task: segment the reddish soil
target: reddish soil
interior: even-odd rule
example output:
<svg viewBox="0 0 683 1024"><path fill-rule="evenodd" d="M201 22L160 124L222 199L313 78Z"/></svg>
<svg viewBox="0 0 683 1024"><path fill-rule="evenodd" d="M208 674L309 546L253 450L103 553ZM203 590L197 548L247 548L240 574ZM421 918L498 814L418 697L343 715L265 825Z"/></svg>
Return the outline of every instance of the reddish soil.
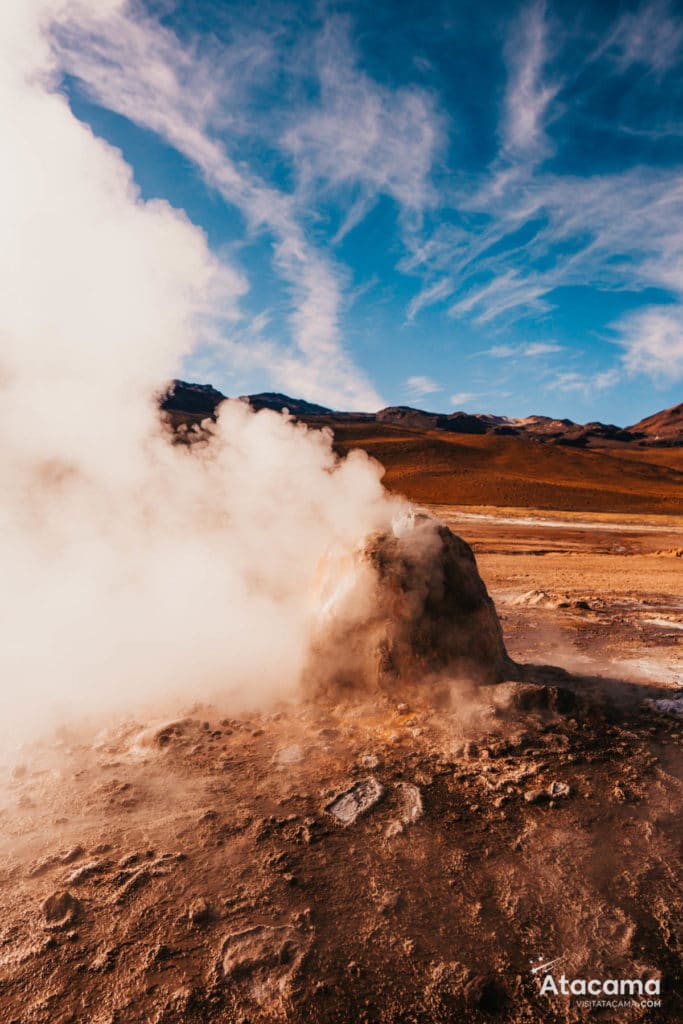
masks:
<svg viewBox="0 0 683 1024"><path fill-rule="evenodd" d="M362 448L384 465L386 486L416 502L427 503L620 512L680 513L683 508L683 449L636 448L623 444L601 448L579 449L520 438L489 435L467 435L405 428L382 423L337 421L333 423L336 447L342 453L354 448Z"/></svg>
<svg viewBox="0 0 683 1024"><path fill-rule="evenodd" d="M408 681L401 692L372 701L309 701L235 717L226 709L193 707L164 722L154 715L107 726L102 733L67 730L28 749L3 790L0 854L0 1018L4 1024L276 1024L386 1024L476 1022L681 1021L682 904L680 878L683 717L648 702L665 698L676 704L683 680L681 589L683 526L680 518L540 514L441 507L442 516L475 547L482 574L498 605L510 654L524 664L523 681L473 689L455 682L450 703L435 705L431 693ZM662 1005L583 1009L575 996L543 996L531 966L557 956L567 977L658 979Z"/></svg>

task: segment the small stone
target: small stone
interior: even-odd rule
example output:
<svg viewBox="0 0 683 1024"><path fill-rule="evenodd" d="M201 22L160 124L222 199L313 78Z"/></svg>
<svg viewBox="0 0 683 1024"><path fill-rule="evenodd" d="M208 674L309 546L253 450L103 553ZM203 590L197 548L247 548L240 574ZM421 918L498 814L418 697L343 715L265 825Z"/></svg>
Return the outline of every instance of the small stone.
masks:
<svg viewBox="0 0 683 1024"><path fill-rule="evenodd" d="M424 807L420 789L416 786L409 783L400 782L395 784L400 796L402 805L400 814L401 820L404 824L413 824L421 818L424 812Z"/></svg>
<svg viewBox="0 0 683 1024"><path fill-rule="evenodd" d="M188 911L188 918L191 924L195 926L200 926L209 922L213 915L211 906L207 900L203 897L199 897L191 902Z"/></svg>
<svg viewBox="0 0 683 1024"><path fill-rule="evenodd" d="M83 856L85 852L84 848L80 845L77 845L62 855L60 859L62 864L68 865Z"/></svg>
<svg viewBox="0 0 683 1024"><path fill-rule="evenodd" d="M364 814L379 802L384 794L384 787L372 776L360 781L341 793L325 806L325 810L339 821L342 825L348 825L354 823L360 815Z"/></svg>
<svg viewBox="0 0 683 1024"><path fill-rule="evenodd" d="M400 899L400 894L396 891L386 891L381 894L378 901L378 905L381 913L385 914L397 909Z"/></svg>
<svg viewBox="0 0 683 1024"><path fill-rule="evenodd" d="M380 768L382 764L381 760L376 753L365 753L359 757L359 764L364 768L372 770Z"/></svg>
<svg viewBox="0 0 683 1024"><path fill-rule="evenodd" d="M557 781L553 781L547 788L547 793L549 797L553 799L562 798L568 798L571 794L571 788L569 784Z"/></svg>
<svg viewBox="0 0 683 1024"><path fill-rule="evenodd" d="M535 789L531 790L524 791L524 799L526 803L535 804L545 802L548 798L548 793L542 789Z"/></svg>
<svg viewBox="0 0 683 1024"><path fill-rule="evenodd" d="M96 954L89 966L89 970L96 973L101 972L107 972L113 969L116 961L117 950L113 947L100 950Z"/></svg>
<svg viewBox="0 0 683 1024"><path fill-rule="evenodd" d="M151 967L156 964L171 959L174 955L174 950L165 944L161 943L154 946L149 949L145 958L146 967Z"/></svg>
<svg viewBox="0 0 683 1024"><path fill-rule="evenodd" d="M612 797L614 801L622 803L626 801L627 797L626 792L624 788L620 783L616 783L612 791Z"/></svg>

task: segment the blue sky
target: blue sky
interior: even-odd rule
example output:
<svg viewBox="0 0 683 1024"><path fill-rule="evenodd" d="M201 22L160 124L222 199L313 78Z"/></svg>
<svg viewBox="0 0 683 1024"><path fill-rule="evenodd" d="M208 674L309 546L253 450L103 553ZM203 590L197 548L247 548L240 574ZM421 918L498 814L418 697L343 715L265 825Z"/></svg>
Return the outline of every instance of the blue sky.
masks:
<svg viewBox="0 0 683 1024"><path fill-rule="evenodd" d="M530 2L335 3L133 2L107 0L102 12L84 14L54 29L59 82L76 116L123 153L143 200L165 199L205 232L216 258L239 280L238 308L199 311L199 347L187 358L183 373L234 394L275 389L337 407L370 409L399 402L448 412L456 408L516 416L539 413L626 424L683 398L683 8L663 0L635 3Z"/></svg>

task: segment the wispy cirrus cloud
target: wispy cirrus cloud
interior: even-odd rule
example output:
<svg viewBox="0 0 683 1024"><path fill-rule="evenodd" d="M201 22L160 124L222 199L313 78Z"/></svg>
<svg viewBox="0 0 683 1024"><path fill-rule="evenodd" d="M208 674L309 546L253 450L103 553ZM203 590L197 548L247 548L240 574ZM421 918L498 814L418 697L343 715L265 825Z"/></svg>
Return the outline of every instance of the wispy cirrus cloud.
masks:
<svg viewBox="0 0 683 1024"><path fill-rule="evenodd" d="M449 401L452 406L456 408L468 405L480 396L475 393L462 391L451 395Z"/></svg>
<svg viewBox="0 0 683 1024"><path fill-rule="evenodd" d="M637 10L623 13L611 32L598 49L596 56L606 55L615 60L620 70L624 71L631 65L640 65L657 75L663 74L674 66L683 48L683 21L673 11L668 0L646 0Z"/></svg>
<svg viewBox="0 0 683 1024"><path fill-rule="evenodd" d="M232 46L211 42L208 54L196 43L186 43L135 4L121 1L101 9L67 8L55 34L55 56L63 70L78 79L96 102L157 134L197 166L211 187L243 213L250 233L268 232L273 237L273 265L289 289L293 306L290 322L293 344L288 347L256 340L242 359L277 373L283 385L316 400L359 408L375 408L382 403L371 384L346 353L341 334L342 274L332 261L311 244L302 223L295 196L261 180L259 176L231 157L228 144L232 110L236 107L246 79L269 60L269 43L263 40ZM221 331L213 330L214 343L221 343Z"/></svg>
<svg viewBox="0 0 683 1024"><path fill-rule="evenodd" d="M606 371L601 371L590 374L583 373L576 371L564 371L558 373L545 383L545 389L549 391L557 391L565 393L579 393L588 398L597 391L602 391L612 387L621 379L621 371L616 367Z"/></svg>
<svg viewBox="0 0 683 1024"><path fill-rule="evenodd" d="M538 158L548 152L544 131L544 123L551 103L558 91L559 85L548 80L544 70L549 57L548 46L549 35L545 0L538 1L523 9L511 32L506 49L509 73L504 105L504 116L501 127L504 155L516 159Z"/></svg>
<svg viewBox="0 0 683 1024"><path fill-rule="evenodd" d="M637 166L620 171L579 176L544 169L539 160L550 152L544 132L559 85L548 77L548 29L546 5L538 3L524 9L508 40L509 76L500 131L502 140L499 154L485 173L471 177L462 185L455 201L463 217L460 225L437 230L428 241L415 237L402 268L421 277L423 286L407 307L410 319L432 304L446 303L450 316L483 324L509 325L527 317L542 317L553 309L556 289L587 286L606 292L663 290L683 305L683 175L680 168ZM650 3L620 18L603 43L605 59L645 60L651 41L650 64L656 70L670 67L679 51L683 22L665 3ZM620 362L628 372L658 376L659 353L666 348L675 355L669 371L678 376L676 328L679 319L654 307L639 316L615 325L623 352ZM522 355L521 349L495 345L489 354ZM579 383L569 375L562 383L565 388ZM614 374L609 374L599 386L614 384ZM642 340L636 339L635 327L643 331Z"/></svg>
<svg viewBox="0 0 683 1024"><path fill-rule="evenodd" d="M492 346L490 349L482 351L480 354L487 355L497 358L529 357L535 357L562 352L564 347L554 342L533 342L519 345L508 345L504 344Z"/></svg>
<svg viewBox="0 0 683 1024"><path fill-rule="evenodd" d="M377 82L359 68L349 35L349 24L344 18L330 18L313 47L320 95L314 102L297 110L293 123L283 135L281 144L294 160L300 188L304 194L320 190L345 191L352 198L337 236L338 241L361 220L378 197L384 195L394 199L403 215L419 219L425 207L435 204L438 197L430 179L432 165L443 140L442 124L432 96L423 89L413 86L391 88Z"/></svg>
<svg viewBox="0 0 683 1024"><path fill-rule="evenodd" d="M442 385L433 379L427 376L416 375L407 378L404 384L404 388L409 400L415 401L423 398L431 394L439 393L443 390Z"/></svg>

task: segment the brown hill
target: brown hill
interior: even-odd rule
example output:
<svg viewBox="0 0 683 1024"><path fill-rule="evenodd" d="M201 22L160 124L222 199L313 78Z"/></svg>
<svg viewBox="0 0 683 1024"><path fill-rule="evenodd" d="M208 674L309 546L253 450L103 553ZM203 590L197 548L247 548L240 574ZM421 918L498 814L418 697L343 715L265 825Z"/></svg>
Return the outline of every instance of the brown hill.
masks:
<svg viewBox="0 0 683 1024"><path fill-rule="evenodd" d="M683 458L677 467L646 461L649 451L639 448L640 458L627 457L618 449L584 449L544 444L521 437L453 434L438 430L422 430L375 422L348 422L324 419L311 424L333 426L337 450L342 453L354 448L362 448L384 465L386 486L417 502L468 505L486 505L574 510L677 513L683 509Z"/></svg>
<svg viewBox="0 0 683 1024"><path fill-rule="evenodd" d="M674 406L647 417L628 429L632 432L642 433L648 440L671 445L683 445L683 403Z"/></svg>
<svg viewBox="0 0 683 1024"><path fill-rule="evenodd" d="M391 407L374 414L339 413L277 392L243 397L255 408L285 409L312 426L333 428L338 452L362 448L384 465L386 487L419 502L438 504L510 506L582 511L676 513L683 511L683 404L657 414L626 430L601 423L580 424L537 415L515 420L497 416L456 413L446 416L407 407ZM181 431L213 415L224 395L209 386L174 381L161 404L174 429Z"/></svg>

